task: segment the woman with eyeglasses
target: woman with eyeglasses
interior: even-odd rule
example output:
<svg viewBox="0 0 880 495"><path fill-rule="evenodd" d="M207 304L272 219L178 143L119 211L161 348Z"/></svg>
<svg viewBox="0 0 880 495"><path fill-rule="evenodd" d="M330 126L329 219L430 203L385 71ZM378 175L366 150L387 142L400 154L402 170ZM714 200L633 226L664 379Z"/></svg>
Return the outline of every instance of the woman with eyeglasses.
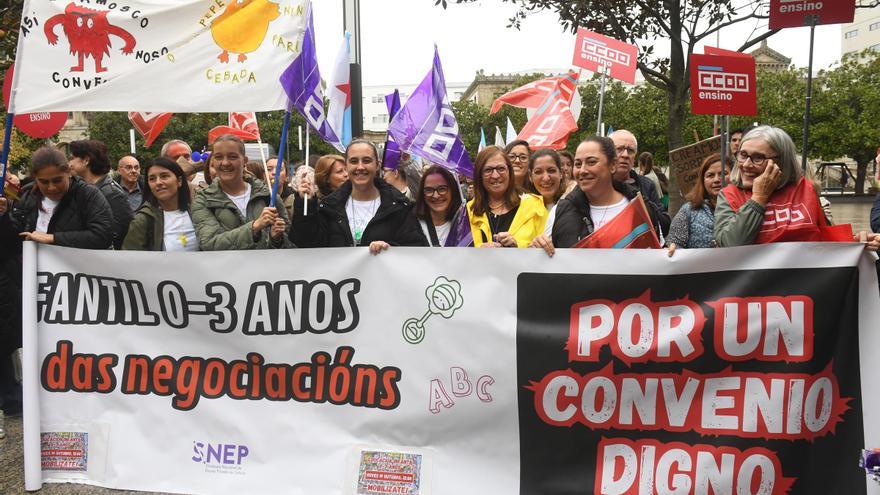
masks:
<svg viewBox="0 0 880 495"><path fill-rule="evenodd" d="M414 212L418 220L425 238L431 247L445 247L450 245L447 241L451 240L449 236L456 215L460 210L462 203L461 195L455 178L452 173L442 166L434 165L425 171L422 176L417 194Z"/></svg>
<svg viewBox="0 0 880 495"><path fill-rule="evenodd" d="M823 228L828 226L820 204L818 195L811 182L803 177L794 143L784 130L769 126L760 126L751 130L744 136L736 156L739 174L719 193L715 214L714 236L718 245L722 247L779 242L806 241L823 241ZM880 246L880 234L866 235L866 249L876 251ZM793 211L801 214L793 216Z"/></svg>
<svg viewBox="0 0 880 495"><path fill-rule="evenodd" d="M666 242L672 252L677 248L709 248L715 246L714 233L714 212L718 195L722 187L722 165L720 153L715 153L704 159L699 170L698 180L686 197L687 201L682 207L672 221Z"/></svg>
<svg viewBox="0 0 880 495"><path fill-rule="evenodd" d="M521 192L526 190L526 185L528 178L529 162L532 151L527 141L523 140L516 140L507 144L504 151L510 161L513 168L513 175L516 189Z"/></svg>
<svg viewBox="0 0 880 495"><path fill-rule="evenodd" d="M355 139L348 146L344 156L348 178L334 192L320 199L314 212L311 208L306 216L301 210L296 210L290 235L294 243L300 247L351 247L362 246L369 247L370 254L377 254L393 246L423 246L427 245L415 217L411 213L412 204L404 195L376 175L380 166L377 149L374 144L364 139Z"/></svg>
<svg viewBox="0 0 880 495"><path fill-rule="evenodd" d="M474 199L467 204L473 238L475 247L528 247L535 238L543 233L548 215L543 199L539 196L527 193L520 195L514 182L514 168L507 153L495 146L487 146L476 156L474 174L475 179L474 192Z"/></svg>

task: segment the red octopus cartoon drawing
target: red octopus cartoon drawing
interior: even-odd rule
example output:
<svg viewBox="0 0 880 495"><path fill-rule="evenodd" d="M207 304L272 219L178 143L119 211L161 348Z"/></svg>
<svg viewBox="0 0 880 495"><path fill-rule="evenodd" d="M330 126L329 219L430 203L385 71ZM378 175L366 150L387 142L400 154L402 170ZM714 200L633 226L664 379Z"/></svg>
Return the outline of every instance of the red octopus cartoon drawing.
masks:
<svg viewBox="0 0 880 495"><path fill-rule="evenodd" d="M125 29L110 24L107 19L107 11L96 10L78 6L72 2L67 5L63 14L58 14L48 19L44 26L44 32L49 43L54 46L58 41L58 37L54 32L54 28L60 23L63 27L63 31L69 42L70 52L78 57L78 64L70 68L70 72L82 72L84 68L84 59L89 56L93 57L96 73L106 72L107 68L101 65L104 55L110 56L110 34L124 40L125 44L121 50L123 54L131 54L136 44L135 38Z"/></svg>

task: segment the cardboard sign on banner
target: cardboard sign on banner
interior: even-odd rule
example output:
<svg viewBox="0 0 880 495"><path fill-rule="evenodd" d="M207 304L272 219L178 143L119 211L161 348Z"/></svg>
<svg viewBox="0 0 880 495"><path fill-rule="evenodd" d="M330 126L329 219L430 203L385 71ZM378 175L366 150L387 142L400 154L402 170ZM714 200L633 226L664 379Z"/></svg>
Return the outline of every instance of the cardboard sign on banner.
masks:
<svg viewBox="0 0 880 495"><path fill-rule="evenodd" d="M750 57L692 54L690 59L691 73L691 98L693 114L753 116L757 114L756 75L754 58Z"/></svg>
<svg viewBox="0 0 880 495"><path fill-rule="evenodd" d="M23 133L31 137L44 139L55 135L62 129L67 120L67 112L38 112L34 113L15 114L13 121L13 125ZM2 94L5 106L9 109L9 103L14 70L14 63L6 71L2 88Z"/></svg>
<svg viewBox="0 0 880 495"><path fill-rule="evenodd" d="M638 58L638 47L588 30L580 27L578 30L573 60L575 66L599 73L605 68L608 76L634 85Z"/></svg>
<svg viewBox="0 0 880 495"><path fill-rule="evenodd" d="M717 136L686 146L669 151L670 167L672 171L676 176L682 194L686 194L691 190L698 180L699 170L703 160L707 157L715 153L720 153L721 145L721 136Z"/></svg>
<svg viewBox="0 0 880 495"><path fill-rule="evenodd" d="M847 23L854 21L855 5L855 0L770 0L769 29L777 29L810 26L810 16L816 16L816 25Z"/></svg>

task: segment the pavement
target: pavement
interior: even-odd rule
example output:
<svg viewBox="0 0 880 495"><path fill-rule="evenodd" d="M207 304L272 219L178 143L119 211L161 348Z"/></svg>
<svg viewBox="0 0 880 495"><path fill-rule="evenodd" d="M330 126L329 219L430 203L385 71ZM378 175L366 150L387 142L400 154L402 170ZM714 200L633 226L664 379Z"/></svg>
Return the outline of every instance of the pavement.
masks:
<svg viewBox="0 0 880 495"><path fill-rule="evenodd" d="M22 434L22 417L4 419L7 435L5 439L0 440L0 495L24 494L23 461ZM865 198L857 200L829 197L832 204L832 212L835 224L846 223L853 223L853 231L866 230L870 231L869 220L872 198ZM121 495L125 494L140 495L147 493L153 493L157 495L167 495L154 492L144 492L122 491L69 483L61 484L43 484L43 489L36 493L48 495Z"/></svg>

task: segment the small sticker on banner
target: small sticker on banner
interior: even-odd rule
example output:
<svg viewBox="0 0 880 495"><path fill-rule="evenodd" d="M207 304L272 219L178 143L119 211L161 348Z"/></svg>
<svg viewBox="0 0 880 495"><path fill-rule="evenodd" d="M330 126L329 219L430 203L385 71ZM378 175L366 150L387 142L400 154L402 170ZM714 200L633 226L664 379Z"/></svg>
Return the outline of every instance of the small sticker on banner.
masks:
<svg viewBox="0 0 880 495"><path fill-rule="evenodd" d="M56 471L79 472L84 473L88 471L88 452L89 434L85 432L43 432L41 436L41 466L44 471Z"/></svg>
<svg viewBox="0 0 880 495"><path fill-rule="evenodd" d="M414 451L407 449L385 449L359 448L354 453L356 457L356 487L353 493L360 495L383 495L390 494L413 495L430 495L430 456L425 452Z"/></svg>

